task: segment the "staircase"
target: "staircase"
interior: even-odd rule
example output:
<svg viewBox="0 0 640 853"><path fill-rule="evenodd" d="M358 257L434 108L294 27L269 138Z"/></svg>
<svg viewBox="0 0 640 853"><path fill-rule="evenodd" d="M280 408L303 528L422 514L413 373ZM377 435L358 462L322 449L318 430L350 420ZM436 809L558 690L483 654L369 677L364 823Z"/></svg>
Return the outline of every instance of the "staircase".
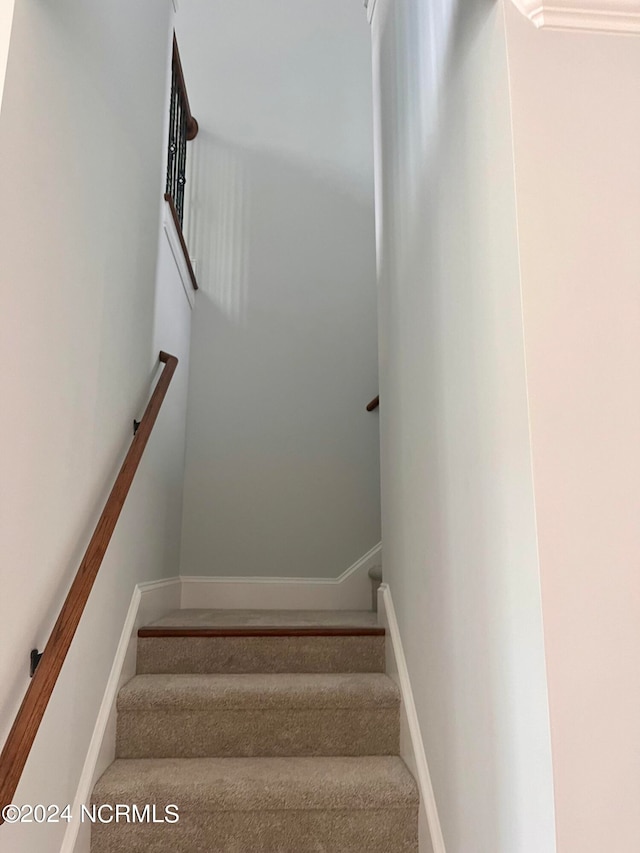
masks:
<svg viewBox="0 0 640 853"><path fill-rule="evenodd" d="M417 853L418 796L415 783L399 756L399 695L396 685L384 674L384 630L377 626L375 614L362 612L284 611L184 611L176 612L139 632L137 675L121 689L118 699L116 760L97 783L91 804L136 807L139 819L124 810L120 821L93 825L91 853L287 853ZM156 809L144 814L146 804Z"/></svg>

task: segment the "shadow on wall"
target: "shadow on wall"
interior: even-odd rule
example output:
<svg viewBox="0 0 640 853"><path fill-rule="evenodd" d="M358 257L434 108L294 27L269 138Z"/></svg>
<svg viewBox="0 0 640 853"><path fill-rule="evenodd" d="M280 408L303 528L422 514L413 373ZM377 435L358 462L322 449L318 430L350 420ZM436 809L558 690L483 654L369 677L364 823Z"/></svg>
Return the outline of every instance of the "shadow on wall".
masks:
<svg viewBox="0 0 640 853"><path fill-rule="evenodd" d="M248 232L249 219L247 210L250 188L246 184L248 179L245 158L234 148L223 143L203 129L194 145L190 200L189 243L197 259L199 284L202 290L229 319L240 325L244 323L246 312L250 236Z"/></svg>
<svg viewBox="0 0 640 853"><path fill-rule="evenodd" d="M320 255L317 269L320 276L328 264L326 252L331 250L336 234L341 233L339 244L355 230L351 264L347 251L338 258L349 265L349 273L373 275L366 283L375 286L375 258L373 254L373 186L367 187L350 180L328 164L312 163L279 152L241 146L201 129L193 148L190 196L189 243L196 259L200 287L226 316L241 324L245 321L249 280L263 277L259 270L250 270L250 263L255 261L255 249L251 226L257 226L257 240L263 235L265 223L271 222L271 237L274 242L267 248L288 251L288 258L282 262L280 272L286 275L297 255L306 258L314 246ZM338 231L330 225L338 210L337 218L342 224ZM318 228L318 240L312 241L310 230ZM304 270L305 276L314 275L308 265ZM340 271L331 269L332 274L340 278ZM303 243L294 244L296 233Z"/></svg>
<svg viewBox="0 0 640 853"><path fill-rule="evenodd" d="M441 124L450 100L450 89L459 75L459 70L483 28L490 26L497 0L451 0L447 2L426 2L394 3L383 25L394 32L394 43L408 51L412 58L411 62L395 65L392 75L383 56L381 83L385 105L385 122L393 125L397 135L397 153L384 164L385 197L393 202L385 207L384 215L392 206L394 213L394 243L401 251L407 249L407 240L424 240L425 229L419 209L425 198L420 182L430 175L435 156L433 146L449 143L443 138ZM428 50L423 49L425 34L430 34Z"/></svg>
<svg viewBox="0 0 640 853"><path fill-rule="evenodd" d="M183 574L336 577L380 541L378 423L364 408L377 389L377 328L373 208L372 197L338 181L337 176L266 151L230 146L206 134L199 138L194 174L194 245L202 291L194 321L190 385Z"/></svg>

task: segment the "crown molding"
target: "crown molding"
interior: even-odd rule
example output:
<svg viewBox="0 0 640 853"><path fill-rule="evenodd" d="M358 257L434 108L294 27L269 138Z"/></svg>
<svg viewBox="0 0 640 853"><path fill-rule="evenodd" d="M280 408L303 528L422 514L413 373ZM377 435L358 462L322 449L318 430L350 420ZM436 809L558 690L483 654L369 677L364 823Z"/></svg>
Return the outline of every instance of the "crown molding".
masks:
<svg viewBox="0 0 640 853"><path fill-rule="evenodd" d="M512 0L517 9L537 27L541 28L635 34L640 32L640 0Z"/></svg>

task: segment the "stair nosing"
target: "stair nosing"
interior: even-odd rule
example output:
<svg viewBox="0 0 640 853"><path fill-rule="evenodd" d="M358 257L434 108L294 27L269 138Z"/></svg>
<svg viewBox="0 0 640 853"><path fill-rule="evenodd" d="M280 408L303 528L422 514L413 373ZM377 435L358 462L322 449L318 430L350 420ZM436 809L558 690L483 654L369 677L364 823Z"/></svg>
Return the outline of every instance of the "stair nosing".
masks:
<svg viewBox="0 0 640 853"><path fill-rule="evenodd" d="M196 628L178 627L147 626L138 629L138 637L143 639L156 638L265 638L269 637L290 638L313 637L385 637L385 627L375 626L360 627L336 626L305 626L293 627L271 626L201 627Z"/></svg>

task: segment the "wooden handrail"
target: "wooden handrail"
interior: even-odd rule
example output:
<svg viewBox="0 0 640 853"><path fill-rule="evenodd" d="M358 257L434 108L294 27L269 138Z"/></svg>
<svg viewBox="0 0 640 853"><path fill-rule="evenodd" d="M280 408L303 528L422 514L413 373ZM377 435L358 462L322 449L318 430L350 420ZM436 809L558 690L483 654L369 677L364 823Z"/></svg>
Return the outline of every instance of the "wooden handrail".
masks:
<svg viewBox="0 0 640 853"><path fill-rule="evenodd" d="M169 193L165 193L164 198L168 205L175 227L191 282L194 290L198 290L199 288L189 253L183 233L178 213L173 198Z"/></svg>
<svg viewBox="0 0 640 853"><path fill-rule="evenodd" d="M42 657L28 688L0 756L0 808L11 803L48 703L84 610L95 580L149 438L178 363L175 356L160 351L159 359L165 366L153 392L117 477L43 653Z"/></svg>
<svg viewBox="0 0 640 853"><path fill-rule="evenodd" d="M376 396L373 400L372 399L368 405L367 403L366 409L369 413L373 411L379 407L379 396Z"/></svg>
<svg viewBox="0 0 640 853"><path fill-rule="evenodd" d="M175 33L173 39L173 66L175 69L178 83L185 106L187 115L187 140L192 141L197 136L199 128L198 122L194 117L191 112L187 90Z"/></svg>

